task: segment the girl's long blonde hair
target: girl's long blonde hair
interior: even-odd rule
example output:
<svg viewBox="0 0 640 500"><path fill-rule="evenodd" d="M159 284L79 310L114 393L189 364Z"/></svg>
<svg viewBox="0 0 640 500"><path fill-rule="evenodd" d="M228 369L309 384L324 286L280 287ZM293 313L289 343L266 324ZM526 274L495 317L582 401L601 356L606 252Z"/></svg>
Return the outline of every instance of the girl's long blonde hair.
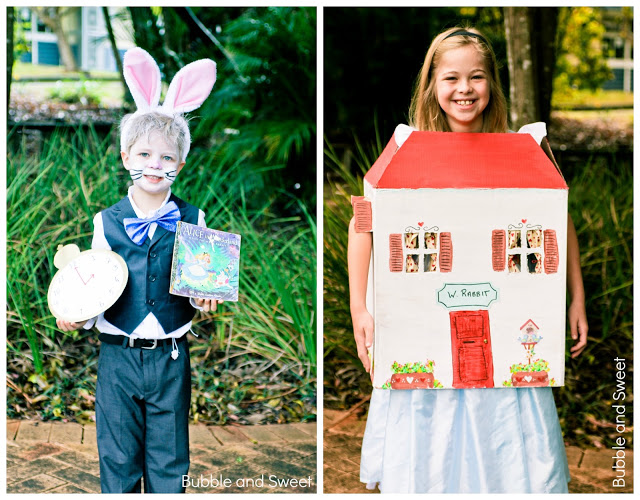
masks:
<svg viewBox="0 0 640 500"><path fill-rule="evenodd" d="M436 91L436 82L434 76L443 54L447 51L471 44L475 47L483 57L488 74L490 89L490 99L483 113L483 124L481 132L507 132L507 106L500 82L497 61L494 51L480 32L473 28L453 27L441 33L434 38L428 50L422 67L418 76L409 111L409 122L411 126L421 131L451 131L445 114L438 102ZM447 38L450 34L460 30L478 34L482 39L467 35L458 35Z"/></svg>

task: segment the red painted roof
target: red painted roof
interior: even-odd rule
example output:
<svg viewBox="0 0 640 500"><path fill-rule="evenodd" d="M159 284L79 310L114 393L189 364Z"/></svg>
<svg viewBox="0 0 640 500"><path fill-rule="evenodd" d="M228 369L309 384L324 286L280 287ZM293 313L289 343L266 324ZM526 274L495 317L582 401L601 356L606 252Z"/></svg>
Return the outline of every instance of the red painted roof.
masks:
<svg viewBox="0 0 640 500"><path fill-rule="evenodd" d="M535 322L533 321L534 320L528 319L520 328L521 331L527 324L531 322L539 331L539 328Z"/></svg>
<svg viewBox="0 0 640 500"><path fill-rule="evenodd" d="M375 188L389 189L400 188L457 188L461 189L484 188L522 188L569 189L555 166L547 157L543 150L529 134L507 133L477 133L417 132L412 133L399 150L393 137L364 178Z"/></svg>

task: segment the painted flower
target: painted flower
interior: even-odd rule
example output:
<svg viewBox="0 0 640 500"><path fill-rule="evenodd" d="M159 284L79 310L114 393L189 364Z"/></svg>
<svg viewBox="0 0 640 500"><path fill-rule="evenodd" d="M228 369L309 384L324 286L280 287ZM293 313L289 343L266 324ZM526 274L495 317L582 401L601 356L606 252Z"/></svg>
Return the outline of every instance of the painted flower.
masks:
<svg viewBox="0 0 640 500"><path fill-rule="evenodd" d="M435 364L433 360L426 360L426 362L417 362L401 364L394 361L391 367L392 372L397 374L416 373L433 373L433 371Z"/></svg>

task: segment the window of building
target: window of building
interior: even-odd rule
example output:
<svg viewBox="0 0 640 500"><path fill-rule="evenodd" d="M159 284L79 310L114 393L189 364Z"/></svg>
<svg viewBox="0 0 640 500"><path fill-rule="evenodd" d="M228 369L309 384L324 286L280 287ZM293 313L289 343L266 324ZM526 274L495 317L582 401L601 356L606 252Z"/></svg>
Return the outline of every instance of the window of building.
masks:
<svg viewBox="0 0 640 500"><path fill-rule="evenodd" d="M543 270L544 249L543 244L543 231L541 226L529 224L519 223L520 224L508 226L506 251L507 255L507 268L509 273L514 273L527 272L531 274L540 274Z"/></svg>
<svg viewBox="0 0 640 500"><path fill-rule="evenodd" d="M405 268L405 272L409 273L426 272L433 272L437 271L437 263L438 257L437 253L438 231L437 227L430 228L429 230L424 230L420 227L416 228L409 227L404 234L404 246L406 251Z"/></svg>
<svg viewBox="0 0 640 500"><path fill-rule="evenodd" d="M38 16L34 14L34 18L36 27L36 31L39 33L52 33L52 30L42 22L42 21ZM49 9L45 9L48 16L49 15L54 16L55 14L54 9L52 8L47 8Z"/></svg>
<svg viewBox="0 0 640 500"><path fill-rule="evenodd" d="M447 272L451 271L452 254L451 233L440 232L438 227L434 226L427 229L422 223L419 227L407 227L403 233L390 235L390 270L395 273L402 270L406 273L439 272ZM399 267L402 261L402 268Z"/></svg>

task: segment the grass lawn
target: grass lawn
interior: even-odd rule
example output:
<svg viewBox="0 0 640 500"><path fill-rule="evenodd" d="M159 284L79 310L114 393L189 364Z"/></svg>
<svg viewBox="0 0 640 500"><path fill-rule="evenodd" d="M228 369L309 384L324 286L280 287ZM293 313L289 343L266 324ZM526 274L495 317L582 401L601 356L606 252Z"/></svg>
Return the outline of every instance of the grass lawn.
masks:
<svg viewBox="0 0 640 500"><path fill-rule="evenodd" d="M583 90L574 90L567 93L554 92L552 99L552 109L570 109L577 106L584 106L596 108L609 107L620 107L622 106L629 107L633 106L633 92L606 90L599 89L595 92Z"/></svg>
<svg viewBox="0 0 640 500"><path fill-rule="evenodd" d="M117 72L91 71L91 79L86 79L81 72L66 72L62 66L34 65L29 63L17 62L14 66L11 90L13 97L27 97L31 100L44 101L51 99L54 92L58 95L70 96L66 102L80 101L80 96L90 95L96 98L102 107L121 107L124 95L124 89L119 80L115 81L111 80L105 81L100 79L119 77ZM59 81L20 81L25 78L38 78L40 77L60 77ZM73 78L73 80L62 80L66 78Z"/></svg>
<svg viewBox="0 0 640 500"><path fill-rule="evenodd" d="M17 61L13 67L13 75L14 83L18 80L24 78L52 77L57 75L61 78L84 78L83 72L69 72L65 71L64 66L42 65L36 65L29 63ZM99 71L95 70L90 72L91 77L96 79L105 78L118 78L118 73L115 71Z"/></svg>
<svg viewBox="0 0 640 500"><path fill-rule="evenodd" d="M82 86L82 82L65 81L49 82L24 82L24 83L13 81L11 88L12 97L24 96L37 101L46 101L51 99L52 93L57 89L66 93L79 93L78 88ZM105 82L93 81L87 81L85 87L94 95L98 97L101 107L121 107L123 101L124 91L121 83L114 81Z"/></svg>
<svg viewBox="0 0 640 500"><path fill-rule="evenodd" d="M606 110L560 110L552 111L552 116L555 118L564 118L581 121L601 120L607 122L613 122L623 128L627 126L632 127L634 122L634 113L633 109L610 109Z"/></svg>

